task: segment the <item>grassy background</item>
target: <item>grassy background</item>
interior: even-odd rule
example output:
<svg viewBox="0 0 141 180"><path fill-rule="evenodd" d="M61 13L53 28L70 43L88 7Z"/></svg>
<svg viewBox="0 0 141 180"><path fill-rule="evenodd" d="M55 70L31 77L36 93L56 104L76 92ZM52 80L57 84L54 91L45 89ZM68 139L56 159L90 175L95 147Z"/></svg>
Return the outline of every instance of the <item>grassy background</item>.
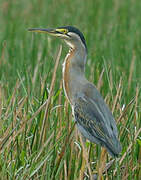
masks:
<svg viewBox="0 0 141 180"><path fill-rule="evenodd" d="M78 1L62 0L58 1L52 0L12 0L1 0L0 7L0 154L0 179L66 179L92 179L96 169L105 165L102 159L101 148L94 144L88 142L84 145L78 132L74 125L71 114L71 109L64 95L62 87L62 63L68 48L63 46L58 68L56 63L60 41L43 34L34 34L27 31L28 28L37 27L56 27L64 25L72 25L77 27L85 34L88 49L88 59L86 67L86 75L89 80L96 84L116 118L119 131L120 140L123 148L120 158L113 162L111 166L103 176L106 179L140 179L141 175L141 101L140 89L141 79L140 71L141 67L141 22L140 18L141 2L137 0L128 0L124 1L114 0L95 1L76 0ZM107 156L106 161L111 163L111 157ZM55 63L57 67L54 69Z"/></svg>

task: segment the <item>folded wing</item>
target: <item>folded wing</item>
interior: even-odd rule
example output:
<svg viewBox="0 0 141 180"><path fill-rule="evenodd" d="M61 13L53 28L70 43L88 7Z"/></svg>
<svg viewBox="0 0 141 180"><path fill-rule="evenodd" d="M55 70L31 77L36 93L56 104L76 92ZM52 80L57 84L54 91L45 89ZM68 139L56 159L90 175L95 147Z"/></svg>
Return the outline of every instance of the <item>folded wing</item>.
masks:
<svg viewBox="0 0 141 180"><path fill-rule="evenodd" d="M75 118L78 128L83 135L91 141L101 145L104 146L113 157L117 156L121 152L121 148L120 143L118 139L118 136L116 124L111 112L110 111L104 101L100 94L97 94L99 98L91 98L89 97L85 94L79 94L76 99L74 107L74 114ZM98 93L97 89L95 93Z"/></svg>

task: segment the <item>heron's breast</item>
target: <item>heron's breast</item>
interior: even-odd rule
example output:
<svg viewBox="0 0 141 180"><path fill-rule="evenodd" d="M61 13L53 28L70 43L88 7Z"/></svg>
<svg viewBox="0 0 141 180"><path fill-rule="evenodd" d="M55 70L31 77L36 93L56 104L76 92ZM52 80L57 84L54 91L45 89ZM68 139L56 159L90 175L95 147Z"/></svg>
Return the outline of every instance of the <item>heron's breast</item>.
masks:
<svg viewBox="0 0 141 180"><path fill-rule="evenodd" d="M70 70L71 66L71 60L74 52L72 51L69 53L68 53L63 64L63 86L65 94L70 103L72 104L71 102L72 96L71 98L71 93L73 86L72 88L70 84L71 78Z"/></svg>

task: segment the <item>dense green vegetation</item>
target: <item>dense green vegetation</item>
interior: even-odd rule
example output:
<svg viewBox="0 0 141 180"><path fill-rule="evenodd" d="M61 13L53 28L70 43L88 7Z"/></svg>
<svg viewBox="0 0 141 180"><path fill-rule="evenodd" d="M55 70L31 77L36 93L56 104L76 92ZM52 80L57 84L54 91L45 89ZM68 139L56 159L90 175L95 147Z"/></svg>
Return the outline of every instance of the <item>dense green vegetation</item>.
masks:
<svg viewBox="0 0 141 180"><path fill-rule="evenodd" d="M119 132L119 137L123 148L121 155L117 160L113 162L110 156L106 154L106 163L110 162L111 166L103 174L104 179L125 179L138 180L141 175L141 97L140 93L141 83L141 1L135 0L128 0L124 1L114 0L87 0L68 1L62 0L58 1L44 0L12 0L1 0L0 7L0 179L15 179L19 180L28 179L54 179L61 180L92 179L97 169L100 175L99 167L105 167L104 157L100 147L87 141L85 145L74 124L71 109L64 95L62 87L62 63L68 48L63 45L63 49L60 58L58 68L56 64L61 41L43 34L32 33L27 31L28 28L37 27L56 27L64 25L72 25L78 27L85 35L88 48L88 58L86 68L86 75L88 79L96 85L102 94L113 113L116 120Z"/></svg>

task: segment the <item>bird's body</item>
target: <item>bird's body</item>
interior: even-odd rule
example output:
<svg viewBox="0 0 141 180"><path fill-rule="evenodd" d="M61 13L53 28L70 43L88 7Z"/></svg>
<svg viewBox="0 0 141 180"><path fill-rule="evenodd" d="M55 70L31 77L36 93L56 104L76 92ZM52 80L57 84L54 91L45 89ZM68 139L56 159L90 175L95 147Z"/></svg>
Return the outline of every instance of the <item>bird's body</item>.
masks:
<svg viewBox="0 0 141 180"><path fill-rule="evenodd" d="M99 144L105 147L110 154L114 157L118 155L121 151L121 147L118 138L118 134L116 124L112 114L104 101L102 97L94 85L88 81L85 77L85 65L87 57L87 49L84 37L82 33L77 29L68 25L67 27L62 27L55 29L30 29L31 31L42 32L46 32L50 34L55 35L65 40L65 42L69 45L70 49L67 55L63 64L63 85L66 96L70 103L72 107L73 114L78 128L83 135L92 142Z"/></svg>

